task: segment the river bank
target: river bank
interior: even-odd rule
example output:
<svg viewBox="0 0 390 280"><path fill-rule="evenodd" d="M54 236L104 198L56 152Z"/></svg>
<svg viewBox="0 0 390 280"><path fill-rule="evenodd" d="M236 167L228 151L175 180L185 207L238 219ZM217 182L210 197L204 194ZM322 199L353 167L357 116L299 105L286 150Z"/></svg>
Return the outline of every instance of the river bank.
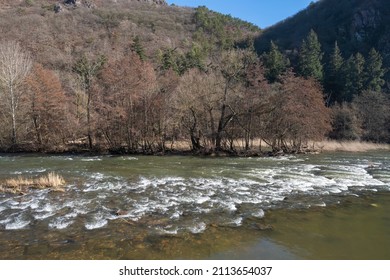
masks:
<svg viewBox="0 0 390 280"><path fill-rule="evenodd" d="M328 152L356 152L381 151L390 151L390 144L355 141L339 141L331 140L315 141L308 142L306 146L300 151L285 152L281 151L273 151L269 145L260 139L255 139L251 141L251 149L245 149L244 141L235 141L234 149L225 149L220 151L216 151L211 148L205 148L198 150L193 150L189 141L182 141L166 142L165 147L153 150L144 151L140 150L127 151L126 149L117 150L113 150L102 148L97 148L93 150L86 149L85 147L73 146L65 147L55 150L39 150L28 147L19 146L14 149L0 152L0 154L8 155L26 154L67 155L92 156L115 155L119 156L126 155L142 156L140 155L157 156L174 155L181 156L209 156L213 157L217 156L242 157L260 157L279 156L291 154L304 154Z"/></svg>

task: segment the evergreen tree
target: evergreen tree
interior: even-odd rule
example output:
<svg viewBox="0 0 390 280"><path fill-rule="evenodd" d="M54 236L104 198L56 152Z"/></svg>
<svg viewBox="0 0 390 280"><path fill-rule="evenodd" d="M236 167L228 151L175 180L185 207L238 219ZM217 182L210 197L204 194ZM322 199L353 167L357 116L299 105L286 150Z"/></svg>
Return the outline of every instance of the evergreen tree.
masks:
<svg viewBox="0 0 390 280"><path fill-rule="evenodd" d="M321 45L316 34L312 29L307 36L306 40L303 40L300 50L298 63L299 69L299 74L305 78L312 77L320 81L323 79L323 69L322 60L323 54L321 51Z"/></svg>
<svg viewBox="0 0 390 280"><path fill-rule="evenodd" d="M168 48L169 49L161 50L159 52L158 57L160 64L161 71L162 70L167 70L172 69L174 72L179 73L179 66L177 65L178 59L178 55L176 49L172 49Z"/></svg>
<svg viewBox="0 0 390 280"><path fill-rule="evenodd" d="M139 36L137 35L134 39L133 44L131 46L131 50L138 54L139 58L140 56L141 61L145 61L146 57L145 51L144 48L141 43L140 40Z"/></svg>
<svg viewBox="0 0 390 280"><path fill-rule="evenodd" d="M347 60L343 69L343 74L345 78L345 85L343 97L343 101L351 102L354 95L358 95L362 92L364 88L365 78L365 60L362 54L358 53L354 57L352 54L348 60Z"/></svg>
<svg viewBox="0 0 390 280"><path fill-rule="evenodd" d="M344 62L341 52L336 41L334 47L333 51L330 56L328 65L325 77L325 82L324 84L326 92L330 95L330 99L333 101L341 102L342 92L343 88L342 69Z"/></svg>
<svg viewBox="0 0 390 280"><path fill-rule="evenodd" d="M205 67L204 62L205 54L200 46L196 44L194 44L190 50L184 55L182 57L182 62L183 60L185 66L183 70L180 74L181 75L188 70L193 68L197 68L204 71Z"/></svg>
<svg viewBox="0 0 390 280"><path fill-rule="evenodd" d="M368 58L366 64L366 86L365 86L367 90L375 91L379 92L382 88L385 83L385 82L383 78L386 72L384 68L383 70L382 63L382 58L380 54L373 48L372 48L369 53Z"/></svg>
<svg viewBox="0 0 390 280"><path fill-rule="evenodd" d="M197 45L193 45L191 49L187 53L183 54L178 53L175 49L167 49L163 51L160 50L158 57L160 61L160 69L165 70L171 69L179 75L181 76L190 69L197 68L201 70L205 70L205 64L204 66L203 58L205 54L203 53L201 48Z"/></svg>
<svg viewBox="0 0 390 280"><path fill-rule="evenodd" d="M287 68L290 64L290 63L289 59L284 56L279 50L277 45L272 41L271 42L270 52L264 54L263 57L263 62L266 69L265 76L270 83L272 83L276 82L283 73L286 72Z"/></svg>

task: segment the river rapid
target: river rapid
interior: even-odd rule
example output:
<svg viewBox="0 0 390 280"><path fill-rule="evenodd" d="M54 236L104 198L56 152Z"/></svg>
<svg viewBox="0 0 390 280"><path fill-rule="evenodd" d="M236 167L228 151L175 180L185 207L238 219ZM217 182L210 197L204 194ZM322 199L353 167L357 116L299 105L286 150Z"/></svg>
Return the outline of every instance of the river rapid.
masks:
<svg viewBox="0 0 390 280"><path fill-rule="evenodd" d="M319 155L306 155L260 158L210 158L183 156L93 156L0 155L0 181L14 177L37 177L53 171L64 177L67 182L64 193L57 193L46 190L34 190L24 195L0 194L0 259L7 259L362 259L390 259L390 245L388 239L390 231L390 154L386 152L364 153L327 153Z"/></svg>

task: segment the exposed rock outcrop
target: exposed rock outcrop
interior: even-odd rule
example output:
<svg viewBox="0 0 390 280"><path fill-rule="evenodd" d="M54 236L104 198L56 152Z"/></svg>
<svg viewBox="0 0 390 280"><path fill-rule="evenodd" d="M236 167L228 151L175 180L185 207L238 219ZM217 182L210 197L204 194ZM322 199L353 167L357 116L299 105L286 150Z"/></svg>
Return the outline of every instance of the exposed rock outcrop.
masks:
<svg viewBox="0 0 390 280"><path fill-rule="evenodd" d="M94 1L90 0L63 0L62 3L63 4L68 6L72 6L76 7L81 6L89 8L91 8L95 7L95 5Z"/></svg>
<svg viewBox="0 0 390 280"><path fill-rule="evenodd" d="M381 17L380 12L373 7L367 9L359 10L354 14L353 21L351 25L352 33L355 39L360 42L365 40L372 32L374 30L380 26L382 21Z"/></svg>
<svg viewBox="0 0 390 280"><path fill-rule="evenodd" d="M107 2L111 1L112 3L125 2L137 2L150 4L162 6L166 6L168 5L165 0L104 0L106 1L100 0L61 0L56 4L54 5L54 9L55 13L57 13L61 12L66 8L74 8L81 7L90 8L94 8L103 2Z"/></svg>
<svg viewBox="0 0 390 280"><path fill-rule="evenodd" d="M167 5L167 4L165 0L136 0L134 1L142 2L146 2L152 4L163 5Z"/></svg>

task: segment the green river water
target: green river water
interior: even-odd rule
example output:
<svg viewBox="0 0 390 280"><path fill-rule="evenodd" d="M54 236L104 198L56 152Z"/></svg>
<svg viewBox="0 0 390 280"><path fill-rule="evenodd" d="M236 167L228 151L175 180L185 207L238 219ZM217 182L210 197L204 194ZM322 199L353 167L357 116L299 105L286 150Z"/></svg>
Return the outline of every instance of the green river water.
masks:
<svg viewBox="0 0 390 280"><path fill-rule="evenodd" d="M48 190L34 190L24 195L0 194L0 259L390 259L390 155L387 151L366 153L326 153L319 155L286 156L273 158L213 158L169 156L164 157L144 156L53 156L31 155L0 155L0 180L21 176L36 177L53 171L63 176L67 183L65 193L55 193Z"/></svg>

